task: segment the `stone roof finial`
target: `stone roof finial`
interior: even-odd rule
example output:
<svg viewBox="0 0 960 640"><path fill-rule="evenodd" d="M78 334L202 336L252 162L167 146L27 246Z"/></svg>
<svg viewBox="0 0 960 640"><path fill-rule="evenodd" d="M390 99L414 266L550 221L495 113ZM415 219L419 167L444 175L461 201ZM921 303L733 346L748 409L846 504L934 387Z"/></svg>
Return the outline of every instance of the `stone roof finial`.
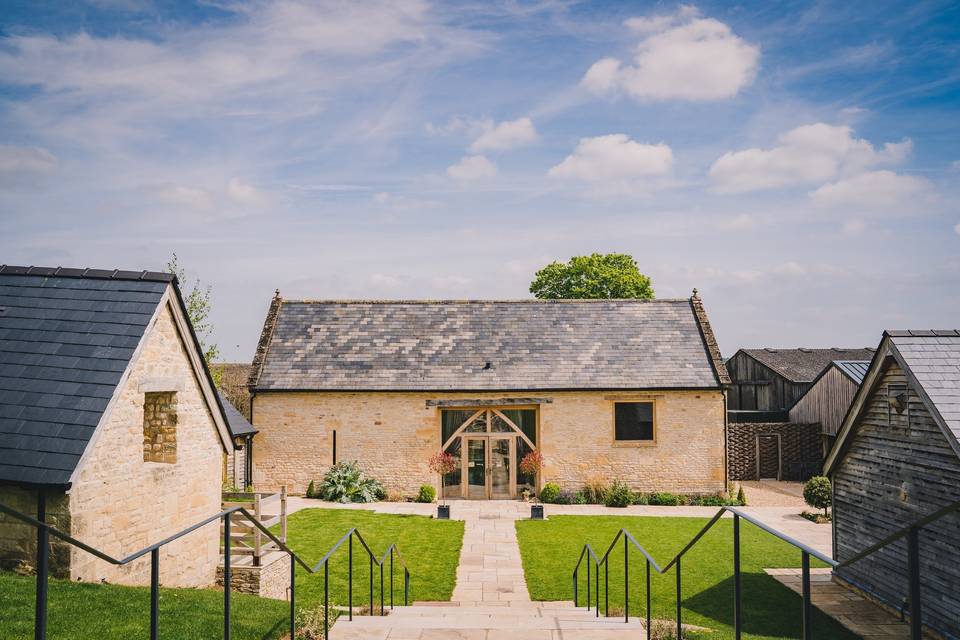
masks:
<svg viewBox="0 0 960 640"><path fill-rule="evenodd" d="M698 291L697 288L693 288L692 294L692 298L695 299L699 299Z"/></svg>

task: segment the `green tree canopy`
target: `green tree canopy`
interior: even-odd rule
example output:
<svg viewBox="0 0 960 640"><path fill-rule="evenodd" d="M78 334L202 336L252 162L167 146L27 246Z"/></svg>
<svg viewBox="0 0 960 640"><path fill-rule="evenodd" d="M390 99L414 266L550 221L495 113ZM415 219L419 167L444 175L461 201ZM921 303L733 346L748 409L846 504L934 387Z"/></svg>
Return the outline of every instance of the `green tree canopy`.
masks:
<svg viewBox="0 0 960 640"><path fill-rule="evenodd" d="M530 291L537 299L613 299L617 298L648 299L655 298L650 278L641 273L635 260L630 255L614 253L608 254L593 253L589 256L574 256L566 263L554 262L539 270L530 286Z"/></svg>
<svg viewBox="0 0 960 640"><path fill-rule="evenodd" d="M211 289L209 285L203 286L198 278L190 284L185 270L179 263L177 255L173 252L171 260L167 263L166 271L173 274L177 277L189 318L200 344L205 362L216 384L220 386L222 375L222 367L214 365L219 356L219 349L217 344L212 341L213 327L209 318L211 307Z"/></svg>

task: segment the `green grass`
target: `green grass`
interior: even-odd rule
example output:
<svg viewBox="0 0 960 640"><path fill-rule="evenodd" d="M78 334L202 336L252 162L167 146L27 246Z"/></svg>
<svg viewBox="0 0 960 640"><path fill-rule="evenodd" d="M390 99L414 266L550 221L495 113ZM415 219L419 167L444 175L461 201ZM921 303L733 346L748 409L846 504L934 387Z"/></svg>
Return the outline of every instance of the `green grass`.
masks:
<svg viewBox="0 0 960 640"><path fill-rule="evenodd" d="M411 572L411 598L418 600L449 600L453 590L464 527L463 522L434 520L420 516L388 515L356 510L310 509L291 515L288 521L288 545L312 565L350 528L356 526L379 558L391 542L396 542ZM92 638L149 638L149 588L50 580L48 604L50 640L88 640ZM211 589L160 589L160 636L165 640L191 640L222 637L223 592ZM287 602L234 593L231 598L233 639L238 640L271 640L282 637L289 624L289 607ZM5 640L27 640L33 637L35 578L0 572L0 639ZM317 608L323 604L323 574L308 575L300 568L297 575L297 609ZM347 603L347 545L330 560L330 604ZM354 546L354 605L358 607L369 603L368 558L357 542ZM403 586L401 565L396 562L395 604L402 604ZM389 606L389 564L384 571L385 600ZM375 570L374 596L379 604L379 570Z"/></svg>
<svg viewBox="0 0 960 640"><path fill-rule="evenodd" d="M516 525L526 579L531 597L536 600L572 600L572 570L584 544L589 543L600 556L621 527L630 531L661 565L665 565L707 523L706 519L688 518L609 516L553 516L547 521L520 520ZM801 553L794 548L745 522L741 526L741 558L743 593L743 629L745 637L757 639L798 638L801 630L801 597L762 572L764 568L800 567ZM694 636L713 639L733 637L732 519L723 519L682 559L683 622L712 629L713 633ZM652 618L676 619L676 573L672 568L665 576L652 572ZM644 615L645 597L644 557L634 549L630 553L630 615ZM609 581L611 616L615 608L622 613L624 550L619 542L610 557ZM845 640L858 638L814 608L813 636L821 640ZM587 567L583 564L579 584L581 603L585 603ZM601 571L600 584L602 606L604 577Z"/></svg>
<svg viewBox="0 0 960 640"><path fill-rule="evenodd" d="M299 511L288 518L288 545L310 564L318 562L330 547L352 527L357 528L379 560L391 542L396 544L411 573L410 600L450 600L453 591L464 528L464 522L437 520L422 516L377 514L367 511L317 508ZM348 550L346 544L330 559L330 603L342 605L348 602ZM323 569L311 576L298 567L297 580L297 599L302 607L322 605L324 596ZM369 559L356 539L353 551L354 575L354 606L366 606L369 602ZM402 564L395 560L395 604L402 604L403 594ZM374 565L374 596L377 607L380 599L380 570ZM385 601L389 607L389 563L384 568L384 583Z"/></svg>
<svg viewBox="0 0 960 640"><path fill-rule="evenodd" d="M88 640L92 638L149 638L149 588L80 583L52 579L49 584L48 609L48 639L53 640ZM223 633L223 592L209 589L160 589L159 635L166 640L195 640L199 638L221 638ZM288 627L288 604L282 601L263 599L255 596L234 593L231 597L233 639L238 640L262 640L279 638ZM36 578L0 572L0 636L5 640L27 640L33 638L34 605Z"/></svg>

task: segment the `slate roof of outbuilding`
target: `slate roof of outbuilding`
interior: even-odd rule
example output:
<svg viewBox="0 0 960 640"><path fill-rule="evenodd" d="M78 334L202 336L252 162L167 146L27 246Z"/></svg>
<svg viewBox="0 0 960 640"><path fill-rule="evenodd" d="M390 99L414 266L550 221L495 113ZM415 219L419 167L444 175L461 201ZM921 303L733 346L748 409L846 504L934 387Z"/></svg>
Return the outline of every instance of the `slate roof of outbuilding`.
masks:
<svg viewBox="0 0 960 640"><path fill-rule="evenodd" d="M792 382L800 383L813 381L834 360L869 360L873 357L874 349L870 348L823 348L819 349L807 348L784 349L762 348L760 349L742 349L742 351Z"/></svg>
<svg viewBox="0 0 960 640"><path fill-rule="evenodd" d="M706 317L697 318L691 299L555 301L545 300L490 301L288 301L276 297L267 316L250 384L256 390L363 390L442 391L691 388L718 388L727 374L717 351L715 359L707 345L713 340Z"/></svg>
<svg viewBox="0 0 960 640"><path fill-rule="evenodd" d="M838 368L843 373L848 376L851 380L857 384L861 384L869 369L870 364L869 360L858 361L842 360L836 360L831 364Z"/></svg>
<svg viewBox="0 0 960 640"><path fill-rule="evenodd" d="M258 431L240 412L229 400L222 392L218 390L217 394L222 405L229 429L233 436L244 436L257 433Z"/></svg>
<svg viewBox="0 0 960 640"><path fill-rule="evenodd" d="M947 427L954 435L957 441L960 441L960 330L917 330L891 331L885 333L898 351L912 374L920 385Z"/></svg>
<svg viewBox="0 0 960 640"><path fill-rule="evenodd" d="M10 267L0 266L0 481L56 485L66 485L169 283L173 281L171 274L101 270Z"/></svg>

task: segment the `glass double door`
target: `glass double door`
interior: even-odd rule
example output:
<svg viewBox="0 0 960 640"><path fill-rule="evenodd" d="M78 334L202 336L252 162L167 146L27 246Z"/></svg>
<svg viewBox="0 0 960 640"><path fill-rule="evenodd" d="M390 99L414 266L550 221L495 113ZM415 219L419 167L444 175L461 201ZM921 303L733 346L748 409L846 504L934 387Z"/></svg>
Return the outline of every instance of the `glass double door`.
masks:
<svg viewBox="0 0 960 640"><path fill-rule="evenodd" d="M465 497L475 499L511 498L516 494L515 477L512 467L514 458L515 437L494 437L462 436L463 440L462 450L465 454L466 463L462 468L462 484L465 488Z"/></svg>

